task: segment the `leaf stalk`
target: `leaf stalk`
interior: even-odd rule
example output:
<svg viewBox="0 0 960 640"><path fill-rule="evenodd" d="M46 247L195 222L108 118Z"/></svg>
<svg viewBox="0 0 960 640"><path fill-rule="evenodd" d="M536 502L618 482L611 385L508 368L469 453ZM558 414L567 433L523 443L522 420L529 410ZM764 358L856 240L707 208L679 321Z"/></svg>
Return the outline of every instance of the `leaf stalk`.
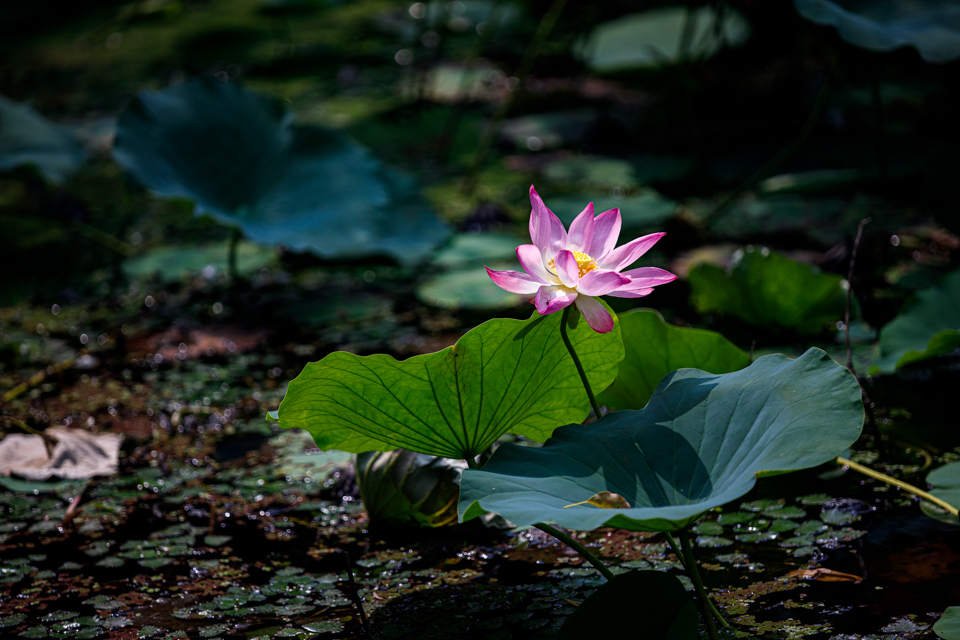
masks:
<svg viewBox="0 0 960 640"><path fill-rule="evenodd" d="M710 608L709 599L704 586L694 558L688 532L684 529L679 532L683 554L685 558L685 567L691 578L694 584L701 608L701 614L707 627L708 633L711 640L718 640L718 634L715 622Z"/></svg>
<svg viewBox="0 0 960 640"><path fill-rule="evenodd" d="M574 362L586 392L592 408L598 420L602 417L601 410L590 385L587 376L578 356L567 333L567 324L571 308L571 306L567 306L562 313L560 328L561 337Z"/></svg>
<svg viewBox="0 0 960 640"><path fill-rule="evenodd" d="M610 569L605 565L585 547L569 535L551 526L544 523L538 523L533 526L563 542L576 551L580 556L591 564L608 580L612 580L614 575Z"/></svg>
<svg viewBox="0 0 960 640"><path fill-rule="evenodd" d="M886 483L913 494L938 506L954 516L960 518L960 514L958 514L958 508L943 500L915 486L898 479L886 475L842 457L837 457L836 462L841 465L846 466L869 477Z"/></svg>

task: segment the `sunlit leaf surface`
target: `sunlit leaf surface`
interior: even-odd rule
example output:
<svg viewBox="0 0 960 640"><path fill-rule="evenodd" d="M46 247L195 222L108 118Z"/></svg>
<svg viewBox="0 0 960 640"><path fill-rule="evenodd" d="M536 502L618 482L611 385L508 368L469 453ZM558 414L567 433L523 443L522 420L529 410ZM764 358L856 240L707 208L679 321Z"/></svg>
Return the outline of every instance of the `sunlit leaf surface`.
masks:
<svg viewBox="0 0 960 640"><path fill-rule="evenodd" d="M435 353L398 361L387 355L358 356L343 352L332 353L319 362L309 364L290 385L278 412L281 427L298 427L312 433L318 447L357 452L401 448L455 459L480 453L507 431L543 441L561 424L583 421L589 413L589 402L573 362L560 338L560 312L527 320L493 319L468 332L454 346ZM609 334L596 334L578 314L571 314L570 337L595 391L606 388L616 376L616 364L624 355L618 324Z"/></svg>

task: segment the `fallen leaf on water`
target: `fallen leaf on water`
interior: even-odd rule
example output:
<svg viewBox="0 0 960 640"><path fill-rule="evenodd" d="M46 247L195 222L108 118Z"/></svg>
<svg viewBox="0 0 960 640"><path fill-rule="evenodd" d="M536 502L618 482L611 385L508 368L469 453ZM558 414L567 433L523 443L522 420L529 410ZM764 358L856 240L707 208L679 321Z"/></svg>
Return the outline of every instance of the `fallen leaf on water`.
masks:
<svg viewBox="0 0 960 640"><path fill-rule="evenodd" d="M849 582L858 583L862 581L861 577L825 568L818 568L814 569L802 569L793 571L787 574L788 577L794 577L807 580L811 580L823 582Z"/></svg>

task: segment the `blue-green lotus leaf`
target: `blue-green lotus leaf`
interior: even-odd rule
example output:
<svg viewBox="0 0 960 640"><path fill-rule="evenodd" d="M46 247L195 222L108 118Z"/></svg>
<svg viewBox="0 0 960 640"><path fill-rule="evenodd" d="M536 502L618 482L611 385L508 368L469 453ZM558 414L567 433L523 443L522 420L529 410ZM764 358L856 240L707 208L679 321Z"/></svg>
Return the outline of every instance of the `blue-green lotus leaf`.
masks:
<svg viewBox="0 0 960 640"><path fill-rule="evenodd" d="M689 369L677 371L662 382L644 410L615 412L592 424L560 427L541 449L502 444L483 469L463 472L460 507L461 520L468 520L490 510L521 527L548 521L573 530L592 530L605 525L630 530L669 531L687 527L709 509L737 499L753 489L758 475L815 467L836 457L858 439L864 415L857 378L819 349L811 349L794 361L780 355L764 356L742 371L720 375ZM581 503L606 490L625 498L630 508L601 508Z"/></svg>
<svg viewBox="0 0 960 640"><path fill-rule="evenodd" d="M561 313L541 316L535 313L529 320L493 319L471 330L450 348L400 361L382 353L365 357L339 351L308 365L290 385L276 415L282 428L301 428L312 435L318 447L359 453L374 450L383 451L398 448L455 459L478 455L507 431L543 441L560 425L584 420L589 414L589 403L576 368L560 337ZM570 315L568 333L593 388L600 391L613 382L623 350L618 323L610 333L596 334L578 313Z"/></svg>
<svg viewBox="0 0 960 640"><path fill-rule="evenodd" d="M372 524L391 525L397 524L430 527L438 527L457 523L457 505L461 470L467 466L465 461L438 457L399 449L387 452L368 452L357 455L355 462L356 476L363 504Z"/></svg>
<svg viewBox="0 0 960 640"><path fill-rule="evenodd" d="M749 249L739 254L728 271L711 264L700 264L692 269L688 278L692 289L691 301L700 313L719 312L737 317L752 325L774 331L789 329L803 335L818 335L844 316L846 296L842 278L834 274L823 273L810 265L792 260L778 253Z"/></svg>
<svg viewBox="0 0 960 640"><path fill-rule="evenodd" d="M960 640L960 606L953 606L947 608L941 617L933 626L933 630L937 636L945 640Z"/></svg>
<svg viewBox="0 0 960 640"><path fill-rule="evenodd" d="M899 315L880 331L880 358L871 364L871 373L892 371L913 362L917 362L953 352L960 347L960 271L955 271L945 277L937 286L918 292L914 298Z"/></svg>
<svg viewBox="0 0 960 640"><path fill-rule="evenodd" d="M695 640L698 636L699 613L678 577L661 571L638 571L634 570L617 575L596 590L566 619L557 636L557 640L582 640L588 638L629 638L637 636L637 620L643 620L643 640Z"/></svg>
<svg viewBox="0 0 960 640"><path fill-rule="evenodd" d="M952 0L794 0L795 5L801 15L815 23L835 27L843 39L857 46L874 51L887 51L906 46L915 46L924 60L933 63L944 63L960 57L960 4Z"/></svg>
<svg viewBox="0 0 960 640"><path fill-rule="evenodd" d="M238 84L208 80L185 83L159 92L143 92L120 114L113 157L147 187L159 195L193 199L198 213L206 213L226 224L238 227L255 243L284 246L296 251L308 251L327 259L387 254L406 264L420 260L448 235L448 229L422 202L412 181L381 163L363 147L335 130L293 125L293 116L279 99L242 89Z"/></svg>
<svg viewBox="0 0 960 640"><path fill-rule="evenodd" d="M61 184L80 167L86 157L83 148L67 130L48 121L28 106L0 96L0 171L6 171L19 166L34 166L47 182Z"/></svg>
<svg viewBox="0 0 960 640"><path fill-rule="evenodd" d="M750 364L750 356L718 333L700 329L678 327L666 323L657 311L650 309L638 309L619 316L625 351L625 358L620 362L616 382L597 397L600 403L619 410L640 409L644 407L663 378L677 369L694 368L717 374L740 370Z"/></svg>
<svg viewBox="0 0 960 640"><path fill-rule="evenodd" d="M926 478L926 482L931 486L930 493L951 505L960 508L960 462L954 462L942 466L930 472ZM943 522L955 525L960 524L956 517L942 509L931 509L931 504L923 501L920 506L928 515Z"/></svg>
<svg viewBox="0 0 960 640"><path fill-rule="evenodd" d="M713 7L698 7L668 6L626 16L598 25L578 48L580 57L596 71L607 72L634 68L657 67L712 57L725 45L736 46L746 42L750 32L749 24L740 13L728 8L719 14Z"/></svg>

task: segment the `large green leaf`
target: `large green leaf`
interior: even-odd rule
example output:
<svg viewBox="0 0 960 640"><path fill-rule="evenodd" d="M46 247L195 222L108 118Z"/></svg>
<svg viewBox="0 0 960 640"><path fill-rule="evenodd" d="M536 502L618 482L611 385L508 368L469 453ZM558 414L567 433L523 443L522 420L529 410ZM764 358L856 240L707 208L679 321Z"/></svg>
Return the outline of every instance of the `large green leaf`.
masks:
<svg viewBox="0 0 960 640"><path fill-rule="evenodd" d="M557 426L586 419L590 404L571 358L559 335L561 314L535 315L527 320L493 319L468 332L454 346L435 353L398 361L387 355L358 356L340 351L310 365L291 383L277 413L282 427L296 427L310 432L321 449L334 448L354 452L399 448L451 458L478 455L507 431L543 441ZM594 389L600 391L613 382L623 350L618 323L609 334L596 334L577 313L572 313L568 332Z"/></svg>
<svg viewBox="0 0 960 640"><path fill-rule="evenodd" d="M881 330L880 347L881 357L871 365L871 373L892 371L912 362L920 361L949 353L960 347L960 271L955 271L944 278L937 286L919 292L903 312Z"/></svg>
<svg viewBox="0 0 960 640"><path fill-rule="evenodd" d="M775 331L788 328L804 335L816 335L842 318L845 310L845 290L840 276L820 272L810 265L792 260L778 253L748 249L738 256L728 272L713 264L700 264L690 271L689 280L692 289L691 300L700 313L718 312L735 316L753 325Z"/></svg>
<svg viewBox="0 0 960 640"><path fill-rule="evenodd" d="M682 582L675 576L661 571L634 571L617 575L600 587L583 602L565 621L556 640L582 640L588 638L629 638L638 637L638 620L642 622L642 639L647 640L695 640L698 636L699 617L696 606L687 594Z"/></svg>
<svg viewBox="0 0 960 640"><path fill-rule="evenodd" d="M815 467L836 457L859 438L863 417L861 393L855 376L819 349L811 349L794 361L780 355L765 356L739 372L715 375L691 369L679 370L663 381L644 410L615 412L590 425L572 425L559 428L541 449L502 444L482 470L466 470L463 475L459 511L464 521L491 510L519 526L549 521L574 530L591 530L604 526L633 530L666 531L687 527L707 510L738 498L752 489L759 474ZM620 495L631 507L612 509L581 504L605 490Z"/></svg>
<svg viewBox="0 0 960 640"><path fill-rule="evenodd" d="M834 26L844 40L860 47L874 51L887 51L908 45L916 47L925 61L935 63L947 62L960 57L960 5L952 0L794 0L795 5L802 16L815 23Z"/></svg>
<svg viewBox="0 0 960 640"><path fill-rule="evenodd" d="M944 640L960 640L960 606L953 606L947 608L939 620L933 626L933 630L938 636Z"/></svg>
<svg viewBox="0 0 960 640"><path fill-rule="evenodd" d="M749 25L740 13L730 9L723 10L719 16L713 7L690 8L679 6L670 6L625 16L597 26L579 48L579 54L593 69L603 72L642 67L655 67L683 62L699 58L707 58L715 54L725 45L736 46L746 41L750 31Z"/></svg>
<svg viewBox="0 0 960 640"><path fill-rule="evenodd" d="M84 160L85 154L82 147L67 130L49 122L27 105L19 104L0 95L0 171L6 171L22 165L34 166L47 181L56 184L64 182L68 176L78 169Z"/></svg>
<svg viewBox="0 0 960 640"><path fill-rule="evenodd" d="M659 312L649 309L639 309L620 315L621 331L626 355L619 365L616 382L597 397L599 402L615 409L643 409L662 379L671 372L683 368L694 368L717 374L736 371L750 365L750 357L719 333L698 329L676 327L665 322Z"/></svg>
<svg viewBox="0 0 960 640"><path fill-rule="evenodd" d="M941 499L953 506L960 508L960 462L954 462L940 467L930 472L926 477L926 481L931 487L930 493L936 497ZM934 510L930 503L924 502L920 505L927 514L940 521L955 525L960 524L958 518L938 507Z"/></svg>
<svg viewBox="0 0 960 640"><path fill-rule="evenodd" d="M282 101L213 79L186 83L158 92L142 92L119 117L114 157L148 188L160 195L185 197L194 200L198 213L208 213L228 225L240 227L249 238L257 243L286 246L297 251L310 251L326 259L386 253L405 263L418 261L448 235L447 227L426 208L412 182L379 162L367 150L337 131L315 127L297 127Z"/></svg>
<svg viewBox="0 0 960 640"><path fill-rule="evenodd" d="M398 524L431 527L437 527L456 523L460 473L466 465L466 461L432 456L400 449L388 452L368 452L357 455L355 463L357 481L364 507L372 524Z"/></svg>

